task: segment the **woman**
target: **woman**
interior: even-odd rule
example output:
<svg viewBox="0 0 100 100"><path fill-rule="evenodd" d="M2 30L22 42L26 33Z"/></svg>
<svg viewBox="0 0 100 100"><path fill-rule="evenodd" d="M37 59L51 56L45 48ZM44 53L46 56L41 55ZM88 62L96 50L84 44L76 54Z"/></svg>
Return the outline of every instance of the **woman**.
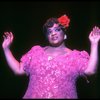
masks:
<svg viewBox="0 0 100 100"><path fill-rule="evenodd" d="M51 44L48 46L42 47L39 45L34 46L24 55L22 57L20 61L17 61L13 55L10 49L10 46L13 41L13 36L12 32L4 32L4 36L3 34L4 40L2 44L5 56L9 66L15 74L19 75L26 74L29 76L29 82L27 90L23 98L68 98L66 99L78 98L77 96L76 87L75 83L78 77L83 75L90 75L95 74L96 70L97 70L98 56L98 45L100 38L100 30L98 27L94 27L90 34L89 35L89 39L91 43L90 56L89 55L85 50L81 51L75 50L77 49L72 50L65 46L64 40L67 39L67 35L65 33L69 25L70 19L65 15L62 16L58 18L51 18L47 20L43 27L43 29L47 37L48 41Z"/></svg>

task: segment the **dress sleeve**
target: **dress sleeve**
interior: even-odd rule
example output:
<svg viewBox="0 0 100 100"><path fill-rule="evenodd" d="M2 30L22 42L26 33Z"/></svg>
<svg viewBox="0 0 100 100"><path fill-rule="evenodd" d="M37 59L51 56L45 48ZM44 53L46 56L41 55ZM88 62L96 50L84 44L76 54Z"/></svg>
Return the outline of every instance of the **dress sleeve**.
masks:
<svg viewBox="0 0 100 100"><path fill-rule="evenodd" d="M78 54L76 58L77 68L80 75L84 75L84 72L88 66L89 56L89 55L86 51L82 50L84 51L78 51Z"/></svg>
<svg viewBox="0 0 100 100"><path fill-rule="evenodd" d="M38 46L33 46L30 50L21 57L20 61L23 63L24 67L23 67L25 72L27 73L25 74L29 74L30 72L30 65L32 61L33 56L35 56L37 49L38 48L40 47Z"/></svg>
<svg viewBox="0 0 100 100"><path fill-rule="evenodd" d="M23 68L27 75L29 75L29 68L32 56L33 55L31 55L33 51L32 50L31 48L28 52L23 55L22 56L20 60L23 64L24 65Z"/></svg>

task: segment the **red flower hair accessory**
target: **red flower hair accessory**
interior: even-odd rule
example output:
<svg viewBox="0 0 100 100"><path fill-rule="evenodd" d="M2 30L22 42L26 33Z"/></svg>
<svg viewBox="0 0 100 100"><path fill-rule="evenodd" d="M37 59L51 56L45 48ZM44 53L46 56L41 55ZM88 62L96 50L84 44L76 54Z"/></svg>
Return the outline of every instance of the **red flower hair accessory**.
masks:
<svg viewBox="0 0 100 100"><path fill-rule="evenodd" d="M67 15L62 15L64 16L59 17L58 20L61 25L65 27L64 28L70 27L69 26L69 24L70 20Z"/></svg>

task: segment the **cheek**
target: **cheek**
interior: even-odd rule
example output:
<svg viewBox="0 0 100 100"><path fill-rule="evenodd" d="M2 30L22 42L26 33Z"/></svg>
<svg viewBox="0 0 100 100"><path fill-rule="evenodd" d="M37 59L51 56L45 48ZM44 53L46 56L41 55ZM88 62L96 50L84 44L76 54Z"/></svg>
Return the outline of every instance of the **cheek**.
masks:
<svg viewBox="0 0 100 100"><path fill-rule="evenodd" d="M47 40L50 41L50 35L46 35Z"/></svg>
<svg viewBox="0 0 100 100"><path fill-rule="evenodd" d="M64 39L64 33L60 33L62 34L59 34L60 38Z"/></svg>

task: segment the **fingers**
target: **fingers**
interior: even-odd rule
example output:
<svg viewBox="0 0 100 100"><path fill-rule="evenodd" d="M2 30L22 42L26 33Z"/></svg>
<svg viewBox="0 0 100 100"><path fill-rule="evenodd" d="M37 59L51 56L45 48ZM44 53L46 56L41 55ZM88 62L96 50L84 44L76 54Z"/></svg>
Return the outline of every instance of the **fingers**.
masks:
<svg viewBox="0 0 100 100"><path fill-rule="evenodd" d="M91 30L91 34L90 32L89 37L92 36L93 36L93 32Z"/></svg>
<svg viewBox="0 0 100 100"><path fill-rule="evenodd" d="M7 36L3 35L4 40L7 38L5 37Z"/></svg>
<svg viewBox="0 0 100 100"><path fill-rule="evenodd" d="M8 38L9 40L9 33L8 32L4 32L4 34L7 40Z"/></svg>
<svg viewBox="0 0 100 100"><path fill-rule="evenodd" d="M100 28L96 26L92 28L94 29L90 32L89 37L100 37Z"/></svg>
<svg viewBox="0 0 100 100"><path fill-rule="evenodd" d="M98 29L100 28L96 26L92 29Z"/></svg>
<svg viewBox="0 0 100 100"><path fill-rule="evenodd" d="M92 31L92 35L100 35L100 31L99 27L95 26Z"/></svg>
<svg viewBox="0 0 100 100"><path fill-rule="evenodd" d="M13 36L12 32L4 32L3 36L4 40L8 39L13 40Z"/></svg>
<svg viewBox="0 0 100 100"><path fill-rule="evenodd" d="M12 41L13 40L13 36L12 32L10 32L11 40Z"/></svg>
<svg viewBox="0 0 100 100"><path fill-rule="evenodd" d="M95 26L93 29L93 31L97 32L100 31L99 27Z"/></svg>

